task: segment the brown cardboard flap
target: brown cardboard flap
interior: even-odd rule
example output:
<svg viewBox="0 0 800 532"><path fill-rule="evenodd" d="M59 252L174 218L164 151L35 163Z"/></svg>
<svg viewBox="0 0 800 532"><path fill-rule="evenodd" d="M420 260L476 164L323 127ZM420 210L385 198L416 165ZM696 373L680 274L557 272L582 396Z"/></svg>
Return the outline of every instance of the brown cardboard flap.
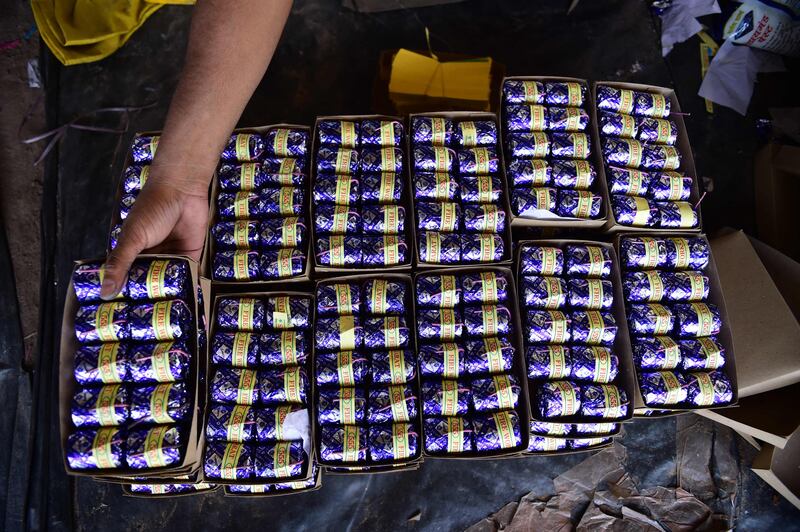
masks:
<svg viewBox="0 0 800 532"><path fill-rule="evenodd" d="M668 118L674 121L678 128L678 135L676 147L681 156L681 163L678 171L692 178L692 187L688 202L694 206L697 205L698 227L692 228L638 227L619 224L614 216L613 209L610 205L610 195L607 187L605 200L609 206L609 214L608 221L604 228L604 232L611 233L623 231L629 231L670 234L681 233L699 233L702 229L702 218L699 203L701 198L698 183L699 177L696 170L693 154L679 101L673 89L651 85L608 81L597 81L592 84L591 101L595 103L597 86L602 85L618 88L662 94L670 100L671 112ZM595 104L590 111L592 122L591 126L594 130L593 139L599 142L600 138L597 118L598 110ZM607 184L604 164L600 164L597 170L603 182ZM602 154L602 146L598 150Z"/></svg>
<svg viewBox="0 0 800 532"><path fill-rule="evenodd" d="M756 239L749 237L750 242L758 255L763 265L771 277L779 292L794 315L796 320L800 322L800 281L800 264L779 251Z"/></svg>
<svg viewBox="0 0 800 532"><path fill-rule="evenodd" d="M510 212L511 220L513 227L529 227L571 229L597 229L603 227L608 221L610 214L607 186L604 173L600 170L603 165L602 152L596 128L590 123L584 132L590 137L592 151L591 158L592 163L597 173L597 177L590 190L603 198L599 216L593 219L570 218L564 217L541 219L522 217L515 215L512 208ZM584 109L592 122L596 121L596 117L593 112L595 108L593 94L587 79L555 76L515 76L504 78L501 85L501 91L507 80L576 82L584 86L586 90ZM505 142L501 140L502 148L507 160L511 159L511 153L507 151ZM501 108L501 122L504 127L506 123L505 108L504 104ZM506 178L509 188L511 187L510 181ZM506 134L504 128L500 135ZM504 165L504 174L506 170Z"/></svg>
<svg viewBox="0 0 800 532"><path fill-rule="evenodd" d="M122 484L122 492L124 496L129 497L151 499L159 499L177 497L182 497L212 493L218 490L219 486L213 485L190 492L182 493L158 493L152 494L136 492L133 491L130 484Z"/></svg>
<svg viewBox="0 0 800 532"><path fill-rule="evenodd" d="M745 234L741 232L735 232L710 241L719 276L719 282L724 293L733 341L737 348L738 387L741 398L800 382L800 325L778 290ZM795 277L796 284L800 277Z"/></svg>
<svg viewBox="0 0 800 532"><path fill-rule="evenodd" d="M314 484L303 488L277 491L268 491L264 493L252 493L232 492L229 485L224 485L223 489L225 497L274 497L287 495L291 495L313 491L320 489L322 485L322 467L317 467Z"/></svg>
<svg viewBox="0 0 800 532"><path fill-rule="evenodd" d="M761 240L795 259L800 261L800 241L797 237L797 233L800 228L800 218L793 200L800 194L800 147L785 145L773 142L765 146L756 153L754 164L755 206L758 235Z"/></svg>
<svg viewBox="0 0 800 532"><path fill-rule="evenodd" d="M766 443L761 452L756 456L751 467L753 471L796 507L800 510L800 433L795 433L789 440L783 449L778 449Z"/></svg>

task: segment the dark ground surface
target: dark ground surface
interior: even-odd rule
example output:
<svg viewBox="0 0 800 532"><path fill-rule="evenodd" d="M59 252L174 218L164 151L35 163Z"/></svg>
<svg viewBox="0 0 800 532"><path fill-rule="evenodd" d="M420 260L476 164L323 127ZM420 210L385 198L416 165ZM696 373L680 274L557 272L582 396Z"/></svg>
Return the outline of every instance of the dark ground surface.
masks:
<svg viewBox="0 0 800 532"><path fill-rule="evenodd" d="M115 529L250 529L256 526L283 529L405 529L448 530L464 528L551 480L583 459L585 455L468 462L428 460L419 471L396 474L343 477L326 476L321 491L277 499L223 499L222 494L157 501L123 498L119 487L85 480L73 481L64 475L57 426L55 359L64 297L72 261L103 254L123 147L135 131L159 129L180 70L191 9L171 6L154 15L120 52L101 62L65 69L47 60L47 118L51 127L105 106L137 106L156 101L155 107L132 115L129 132L121 137L72 130L61 143L45 174L43 209L44 256L40 358L35 383L35 427L28 521L33 528L110 530ZM700 175L713 177L716 189L703 203L706 227L710 230L725 225L753 230L750 162L756 143L751 121L723 108L709 118L696 94L699 83L696 42L678 46L666 63L661 57L657 31L643 2L637 0L583 1L571 16L564 15L566 2L470 1L462 4L375 15L361 15L342 9L336 0L297 0L271 68L241 118L241 126L280 122L311 123L317 114L369 113L379 52L388 48L424 48L424 25L430 28L435 49L491 57L506 65L508 75L549 74L675 86L685 111L693 113L687 120ZM708 425L707 446L726 440L715 452L735 467L733 485L714 479L709 506L733 516L739 529L798 528L800 513L779 497L747 468L755 450L725 429ZM622 442L628 449L628 468L639 486L675 486L681 437L674 418L640 421L629 424ZM719 477L713 459L700 457L706 476ZM119 116L98 117L96 125L116 126ZM421 512L419 522L406 522L415 512Z"/></svg>

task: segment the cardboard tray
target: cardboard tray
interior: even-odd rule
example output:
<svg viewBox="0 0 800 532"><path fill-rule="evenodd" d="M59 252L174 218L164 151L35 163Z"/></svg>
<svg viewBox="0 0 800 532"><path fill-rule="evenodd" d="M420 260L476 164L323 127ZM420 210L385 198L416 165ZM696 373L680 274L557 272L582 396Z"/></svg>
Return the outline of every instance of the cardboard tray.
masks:
<svg viewBox="0 0 800 532"><path fill-rule="evenodd" d="M529 245L550 246L562 248L570 244L599 246L607 250L611 259L612 266L611 275L608 279L612 282L614 289L614 297L611 311L617 324L617 331L612 350L619 358L619 374L612 384L616 384L627 395L629 402L627 415L617 419L611 419L599 418L576 415L550 419L534 419L538 421L560 423L618 423L630 420L633 416L635 395L638 391L635 375L630 339L625 311L619 260L615 249L611 244L597 241L565 239L551 239L547 240L528 240L519 242L516 257L515 270L516 278L520 279L521 253L522 248ZM533 404L535 390L531 390L531 410L533 419L535 410ZM520 299L519 309L520 317L525 309Z"/></svg>
<svg viewBox="0 0 800 532"><path fill-rule="evenodd" d="M531 432L530 436L545 437L555 439L565 439L569 440L578 439L599 438L614 437L618 435L622 432L622 422L608 422L616 424L615 428L611 431L603 433L596 433L589 435L589 434L581 436L571 435L563 436L565 435L554 435L540 434ZM559 423L558 421L553 423Z"/></svg>
<svg viewBox="0 0 800 532"><path fill-rule="evenodd" d="M174 494L168 493L150 494L133 492L130 485L123 484L121 487L123 495L127 497L150 499L159 499L179 497L184 497L196 495L201 495L216 492L219 488L219 486L211 484L206 488L191 492Z"/></svg>
<svg viewBox="0 0 800 532"><path fill-rule="evenodd" d="M420 259L418 246L414 246L413 255L417 269L432 268L444 268L458 266L472 266L510 264L513 256L513 242L511 230L511 214L509 189L505 172L505 165L503 157L502 140L500 133L501 126L496 113L467 111L455 111L451 112L436 112L413 114L409 115L409 134L407 140L407 152L413 156L413 145L411 127L414 118L421 117L429 117L446 118L455 121L461 122L469 120L489 120L495 122L498 133L498 144L496 148L498 153L500 170L497 174L501 183L503 197L499 206L504 210L506 218L506 229L502 234L505 249L502 260L482 263L460 261L456 263L434 263L424 262ZM408 193L414 205L411 218L413 232L416 237L417 230L416 206L413 161L411 161L409 169L410 178L408 182ZM451 148L457 152L456 148Z"/></svg>
<svg viewBox="0 0 800 532"><path fill-rule="evenodd" d="M185 299L189 307L193 309L195 334L188 338L189 347L194 354L191 360L189 378L185 381L189 386L189 393L193 395L193 413L189 422L177 423L187 429L182 461L174 465L142 470L125 467L105 469L74 469L69 466L66 453L68 436L74 429L71 418L71 404L75 389L79 386L74 377L74 355L80 345L74 333L76 311L80 305L75 295L73 284L74 268L68 284L61 331L58 377L59 381L59 419L62 455L67 474L78 476L101 477L166 477L172 479L179 475L191 474L199 467L201 460L202 436L199 426L201 407L199 397L204 394L203 384L199 377L202 373L204 356L199 352L198 335L201 328L199 323L201 311L196 297L200 293L197 264L188 258L175 255L139 255L136 259L149 259L154 258L187 261L190 271L190 292ZM105 258L76 261L75 267L88 263L104 262Z"/></svg>
<svg viewBox="0 0 800 532"><path fill-rule="evenodd" d="M595 107L594 100L594 93L586 79L555 76L515 76L503 78L501 90L507 80L522 81L534 81L547 82L552 81L581 83L586 89L585 103L583 108L590 118L590 123L585 131L591 142L592 148L591 162L598 174L590 190L594 193L600 195L602 199L602 203L599 216L593 219L587 219L563 217L545 218L531 218L518 216L510 209L512 227L527 227L565 229L599 229L606 224L610 216L610 205L608 199L608 190L604 172L600 170L603 165L602 151L597 133L597 128L593 127L596 117L592 111ZM501 121L503 129L501 134L504 138L506 134L505 127L507 120L505 113L505 105L501 105ZM507 160L512 159L503 138L502 148ZM510 183L507 178L507 185L511 188Z"/></svg>
<svg viewBox="0 0 800 532"><path fill-rule="evenodd" d="M418 405L418 412L415 420L418 430L418 448L416 454L406 459L381 462L339 462L322 459L321 448L321 429L317 419L318 395L319 391L316 381L316 343L313 339L311 371L310 376L314 408L312 415L313 424L317 435L314 440L314 446L318 456L318 462L325 467L326 472L340 474L367 473L404 470L399 468L415 466L420 462L422 455L422 427L420 379L417 371L413 383L405 383L415 388ZM389 273L380 275L370 274L351 275L335 277L317 281L316 286L337 282L365 282L369 280L384 279L407 283L407 307L405 315L409 333L409 349L416 355L416 312L413 295L414 287L411 277L406 274ZM315 305L314 312L314 322L316 326L317 314ZM370 385L365 386L368 395Z"/></svg>
<svg viewBox="0 0 800 532"><path fill-rule="evenodd" d="M216 367L212 360L213 339L217 331L216 311L220 299L231 297L248 297L260 299L264 301L269 297L280 296L289 296L306 298L310 300L310 306L315 308L316 304L314 295L306 292L277 290L259 292L255 291L234 293L215 294L212 311L209 315L207 350L208 381L206 406L202 419L201 430L204 434L208 421L212 402L210 396L211 391L210 382ZM255 478L247 479L234 479L212 478L206 477L201 466L201 478L210 483L221 485L247 485L251 486L266 485L309 480L313 474L313 466L316 462L313 445L303 469L306 473L301 476L292 478L270 479ZM308 399L306 407L309 411L309 422L310 436L313 443L315 439L315 433L312 414L313 402ZM313 366L313 357L308 357L304 368L308 376ZM204 441L201 458L204 462L206 451L206 446ZM313 327L309 327L309 337L313 336ZM252 405L255 409L261 407L260 402ZM249 445L256 445L260 442L254 442ZM261 365L257 369L261 371Z"/></svg>
<svg viewBox="0 0 800 532"><path fill-rule="evenodd" d="M702 238L708 246L709 252L709 264L703 272L709 279L709 295L707 302L717 305L722 323L722 328L716 338L724 348L726 360L722 370L730 380L733 394L731 402L712 406L715 408L720 408L735 405L738 401L738 384L733 342L730 321L727 311L712 248L704 234L680 233L655 234L651 232L646 233L633 233L616 236L614 248L619 253L621 239L625 237L637 237L670 238L674 237L697 238ZM708 409L708 406L699 406L687 404L675 405L647 405L644 401L640 391L637 377L634 396L636 410L647 409L681 412ZM665 413L645 417L664 417ZM621 266L621 261L617 264Z"/></svg>
<svg viewBox="0 0 800 532"><path fill-rule="evenodd" d="M789 438L785 447L780 449L768 444L764 445L761 451L755 458L751 466L753 472L761 478L796 507L800 510L800 476L798 472L800 465L800 433L795 433L793 437Z"/></svg>
<svg viewBox="0 0 800 532"><path fill-rule="evenodd" d="M313 220L310 213L311 198L309 184L309 171L306 172L306 184L297 188L303 188L306 195L305 215L307 228L306 234L307 242L305 247L306 259L305 270L301 275L274 280L234 281L218 280L213 278L213 260L216 253L216 245L210 233L212 227L219 221L217 205L217 199L221 191L219 184L218 171L215 170L212 180L209 202L208 227L200 267L202 277L211 280L214 284L216 289L223 291L238 292L257 290L268 290L278 285L308 281L311 277L311 234L308 229L309 224L313 226ZM281 123L272 125L234 129L231 134L242 133L254 133L263 134L271 130L281 128L287 128L303 130L311 134L310 127L301 125ZM307 154L305 163L309 165L309 159Z"/></svg>
<svg viewBox="0 0 800 532"><path fill-rule="evenodd" d="M313 257L314 270L324 276L360 274L370 272L390 272L407 273L411 271L413 260L412 250L416 249L415 232L410 225L413 203L413 199L407 195L399 205L405 209L405 241L408 248L408 263L391 266L368 267L362 266L348 266L336 267L319 264L317 260L316 245L317 240L315 219L316 215L313 194L317 175L316 166L316 155L319 147L317 137L319 122L326 120L345 120L349 121L378 120L397 121L403 125L406 137L410 134L407 125L403 117L383 115L333 115L317 117L312 133L311 153L309 177L310 181L310 189L309 198L310 202L309 217L310 252ZM404 151L404 166L403 177L408 183L411 175L410 166L411 162L406 144L396 147ZM360 147L355 149L360 152Z"/></svg>
<svg viewBox="0 0 800 532"><path fill-rule="evenodd" d="M421 459L419 461L407 464L383 465L356 467L324 467L326 474L334 476L338 475L371 474L379 474L412 471L417 471L425 460Z"/></svg>
<svg viewBox="0 0 800 532"><path fill-rule="evenodd" d="M663 95L670 100L671 112L668 118L674 121L678 128L678 135L676 147L682 158L680 166L677 171L693 178L690 196L687 201L694 206L697 205L698 226L694 228L678 228L642 227L618 224L611 207L609 188L606 186L604 200L609 207L608 214L608 220L603 229L605 233L614 233L624 231L633 231L647 233L675 234L680 233L700 233L702 229L702 217L699 203L701 199L698 182L700 178L696 169L693 154L679 101L673 89L651 85L608 81L597 81L592 84L591 91L591 101L596 102L596 90L598 85L604 85L616 88L656 93ZM600 142L599 127L597 120L598 110L594 104L590 111L593 141L597 143L601 161L597 168L598 176L607 186L607 181Z"/></svg>
<svg viewBox="0 0 800 532"><path fill-rule="evenodd" d="M127 477L123 476L105 477L93 477L94 481L107 483L127 485L138 484L156 485L173 484L179 484L196 483L200 481L200 466L196 470L184 475L176 475L172 477L167 476L151 477L131 476Z"/></svg>
<svg viewBox="0 0 800 532"><path fill-rule="evenodd" d="M525 451L522 456L532 456L537 457L546 456L569 455L601 450L612 446L614 442L614 437L611 437L611 441L593 445L579 449L573 449L537 452ZM596 436L596 438L605 438L609 436ZM569 439L575 439L574 437Z"/></svg>
<svg viewBox="0 0 800 532"><path fill-rule="evenodd" d="M242 497L247 498L258 497L262 498L269 497L275 497L309 492L319 490L322 485L322 468L318 467L313 485L299 489L283 490L275 492L253 493L248 493L232 492L229 485L222 485L223 491L225 497Z"/></svg>
<svg viewBox="0 0 800 532"><path fill-rule="evenodd" d="M482 452L475 451L460 453L431 454L426 452L424 442L424 426L422 436L424 457L453 460L505 458L519 457L529 445L529 433L531 417L527 375L523 345L522 327L518 302L514 300L519 296L514 276L508 267L494 265L462 266L419 271L414 276L414 299L416 303L416 281L419 276L428 275L458 275L483 272L493 272L499 275L505 276L508 282L507 291L510 299L504 303L512 315L514 331L511 341L518 355L515 361L514 373L520 384L520 392L517 406L514 410L519 419L521 441L519 446L513 448Z"/></svg>

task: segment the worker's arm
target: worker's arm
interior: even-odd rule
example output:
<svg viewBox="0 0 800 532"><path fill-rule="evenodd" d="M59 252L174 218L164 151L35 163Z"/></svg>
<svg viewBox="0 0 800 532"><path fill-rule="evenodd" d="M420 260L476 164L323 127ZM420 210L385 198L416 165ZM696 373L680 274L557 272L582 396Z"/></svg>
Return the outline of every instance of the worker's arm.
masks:
<svg viewBox="0 0 800 532"><path fill-rule="evenodd" d="M148 180L123 225L117 246L107 259L101 293L104 298L111 298L120 290L132 262L142 252L183 254L199 260L207 228L208 196L209 183L221 152L249 99L263 76L276 48L291 7L292 0L199 0L194 9L185 66L171 103Z"/></svg>

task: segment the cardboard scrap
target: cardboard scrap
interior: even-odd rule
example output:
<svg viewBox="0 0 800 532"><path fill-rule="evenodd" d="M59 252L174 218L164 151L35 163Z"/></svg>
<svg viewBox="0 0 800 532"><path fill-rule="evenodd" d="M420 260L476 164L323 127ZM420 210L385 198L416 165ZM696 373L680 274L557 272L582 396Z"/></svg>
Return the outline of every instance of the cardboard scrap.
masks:
<svg viewBox="0 0 800 532"><path fill-rule="evenodd" d="M389 94L401 94L462 100L489 101L491 89L490 85L491 77L492 59L487 57L453 61L440 61L437 56L424 54L401 48L394 56L389 83Z"/></svg>

